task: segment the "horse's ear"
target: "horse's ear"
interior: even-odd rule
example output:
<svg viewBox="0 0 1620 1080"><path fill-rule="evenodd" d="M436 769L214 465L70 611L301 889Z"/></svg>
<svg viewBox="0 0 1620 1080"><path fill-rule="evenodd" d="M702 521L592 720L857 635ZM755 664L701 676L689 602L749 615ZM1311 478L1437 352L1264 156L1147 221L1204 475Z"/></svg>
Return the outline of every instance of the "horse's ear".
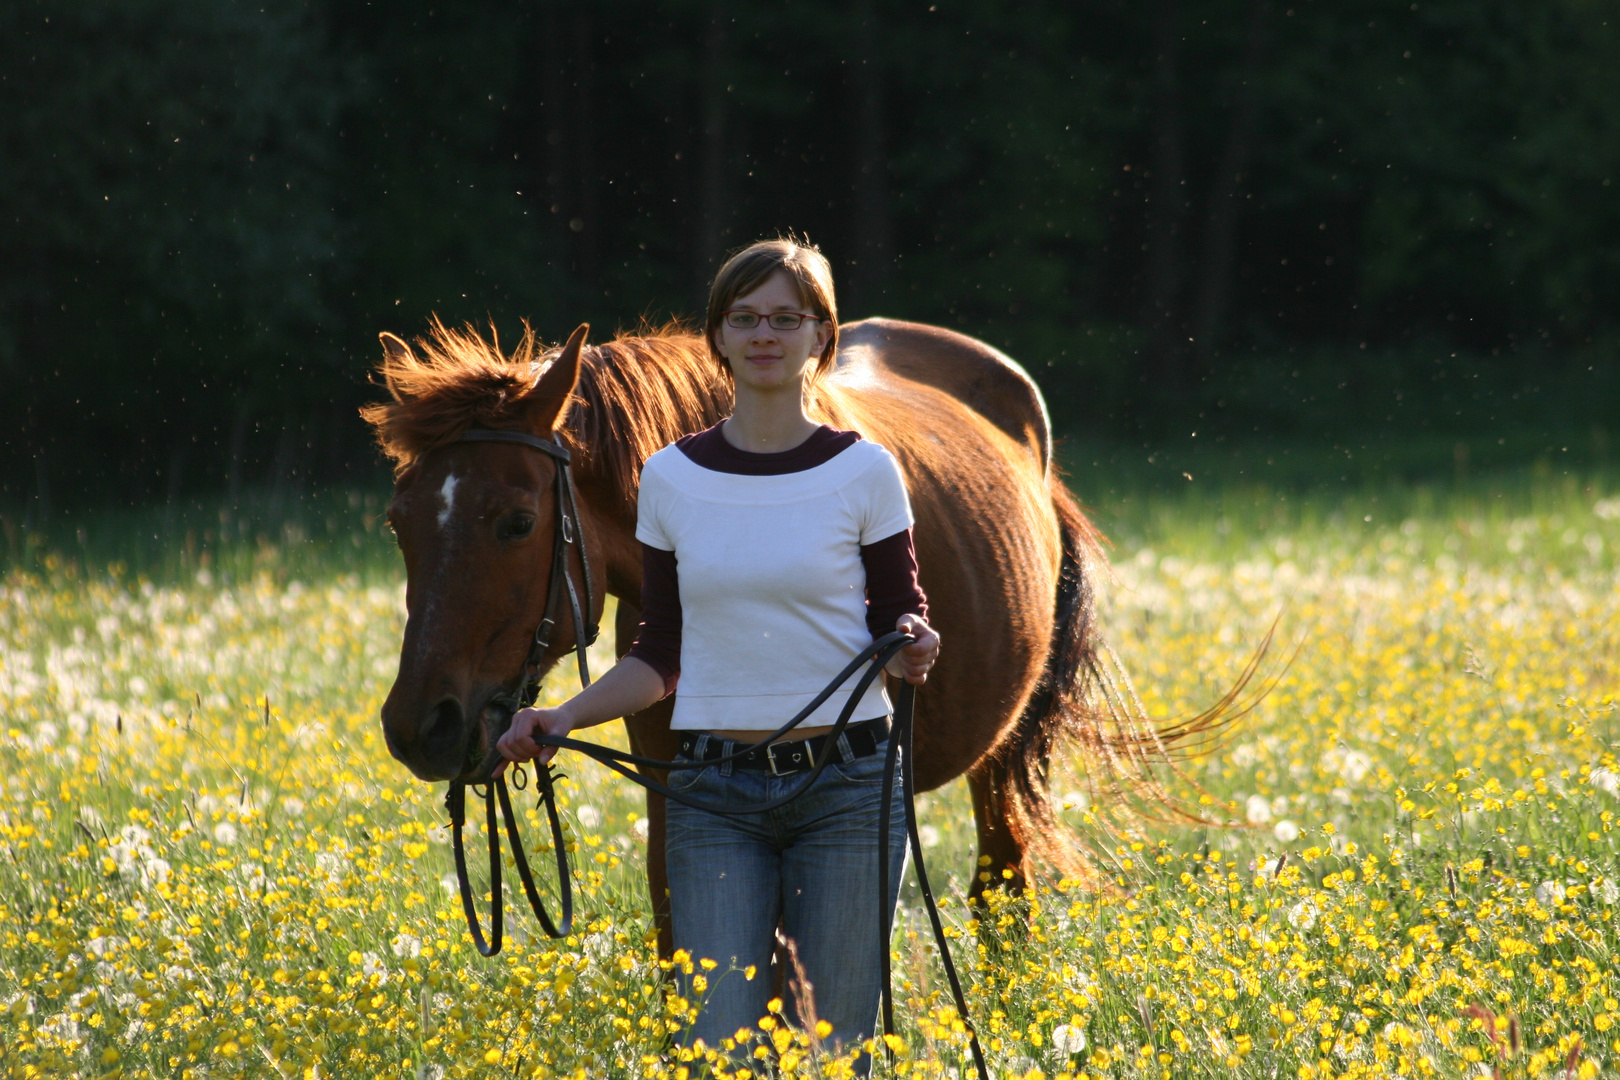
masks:
<svg viewBox="0 0 1620 1080"><path fill-rule="evenodd" d="M537 379L526 396L529 403L528 418L530 430L537 432L550 432L556 429L578 382L580 371L581 354L589 329L589 324L581 324L571 335L556 358Z"/></svg>
<svg viewBox="0 0 1620 1080"><path fill-rule="evenodd" d="M416 359L409 345L402 339L391 333L384 331L378 335L385 355L381 370L384 382L393 397L397 400L403 400L397 384L397 376L400 372L416 365Z"/></svg>

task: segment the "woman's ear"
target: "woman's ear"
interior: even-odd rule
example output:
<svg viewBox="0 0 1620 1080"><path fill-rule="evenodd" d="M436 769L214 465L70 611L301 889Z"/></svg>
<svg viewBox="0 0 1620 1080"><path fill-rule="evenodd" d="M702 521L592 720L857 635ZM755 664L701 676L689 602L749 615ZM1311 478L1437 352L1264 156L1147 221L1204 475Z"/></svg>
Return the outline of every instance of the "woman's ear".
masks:
<svg viewBox="0 0 1620 1080"><path fill-rule="evenodd" d="M817 332L811 354L819 360L823 358L832 338L833 330L830 320L823 318L816 321Z"/></svg>

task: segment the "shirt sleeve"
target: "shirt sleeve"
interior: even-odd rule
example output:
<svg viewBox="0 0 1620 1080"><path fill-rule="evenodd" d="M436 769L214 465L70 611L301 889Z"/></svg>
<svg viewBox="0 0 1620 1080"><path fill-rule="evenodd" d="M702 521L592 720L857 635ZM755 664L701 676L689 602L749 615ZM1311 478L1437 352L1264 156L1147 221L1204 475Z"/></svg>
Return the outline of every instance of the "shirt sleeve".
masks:
<svg viewBox="0 0 1620 1080"><path fill-rule="evenodd" d="M637 518L636 539L643 544L667 552L674 552L676 545L669 537L661 512L665 499L667 488L657 466L657 455L653 455L643 468L637 499Z"/></svg>
<svg viewBox="0 0 1620 1080"><path fill-rule="evenodd" d="M927 620L927 600L918 582L912 530L907 528L877 543L862 545L860 550L867 581L867 626L874 640L895 630L899 618L905 614L915 614Z"/></svg>
<svg viewBox="0 0 1620 1080"><path fill-rule="evenodd" d="M679 595L678 565L675 553L643 543L642 619L637 637L626 655L638 659L654 669L664 680L666 697L675 691L680 671L680 655L683 618Z"/></svg>
<svg viewBox="0 0 1620 1080"><path fill-rule="evenodd" d="M906 487L897 460L885 449L878 447L880 454L878 460L864 473L860 502L860 544L864 547L892 537L896 534L908 530L914 523Z"/></svg>

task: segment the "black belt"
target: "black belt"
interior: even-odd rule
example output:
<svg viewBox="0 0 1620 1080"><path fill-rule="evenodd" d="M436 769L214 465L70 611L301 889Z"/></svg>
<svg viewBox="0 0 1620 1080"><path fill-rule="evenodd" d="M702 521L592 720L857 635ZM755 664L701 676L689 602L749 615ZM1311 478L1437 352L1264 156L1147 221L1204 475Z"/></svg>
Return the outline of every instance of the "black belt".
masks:
<svg viewBox="0 0 1620 1080"><path fill-rule="evenodd" d="M778 776L790 775L811 770L833 735L828 734L800 740L775 742L749 752L734 760L734 767L766 771ZM857 758L876 753L888 736L890 728L889 718L886 716L848 725L844 731L852 757ZM681 737L679 749L682 755L694 761L715 760L733 754L745 745L711 735L704 739L701 732L684 732Z"/></svg>

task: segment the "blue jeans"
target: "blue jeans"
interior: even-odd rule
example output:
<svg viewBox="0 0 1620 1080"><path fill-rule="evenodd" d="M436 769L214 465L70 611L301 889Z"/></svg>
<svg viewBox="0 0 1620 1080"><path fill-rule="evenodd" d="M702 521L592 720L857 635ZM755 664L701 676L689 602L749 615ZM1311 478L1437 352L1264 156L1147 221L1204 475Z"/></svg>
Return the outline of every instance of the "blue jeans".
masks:
<svg viewBox="0 0 1620 1080"><path fill-rule="evenodd" d="M666 846L674 945L698 960L715 960L714 970L693 969L708 978L707 993L692 993L690 978L683 980L683 992L701 1008L698 1018L684 1038L717 1049L741 1027L757 1030L773 991L770 967L778 924L795 946L816 1016L834 1027L822 1048L847 1052L874 1034L880 997L880 911L878 883L878 827L887 740L865 757L836 756L807 792L774 811L725 817L669 801ZM776 777L765 771L737 769L728 764L670 773L670 786L712 805L743 809L774 799L804 784L807 774ZM906 849L903 799L897 777L892 800L888 894L881 899L882 912L892 921ZM791 972L784 1003L791 1022L809 1028L810 1018L801 1014ZM860 1074L869 1069L869 1057L862 1055Z"/></svg>

